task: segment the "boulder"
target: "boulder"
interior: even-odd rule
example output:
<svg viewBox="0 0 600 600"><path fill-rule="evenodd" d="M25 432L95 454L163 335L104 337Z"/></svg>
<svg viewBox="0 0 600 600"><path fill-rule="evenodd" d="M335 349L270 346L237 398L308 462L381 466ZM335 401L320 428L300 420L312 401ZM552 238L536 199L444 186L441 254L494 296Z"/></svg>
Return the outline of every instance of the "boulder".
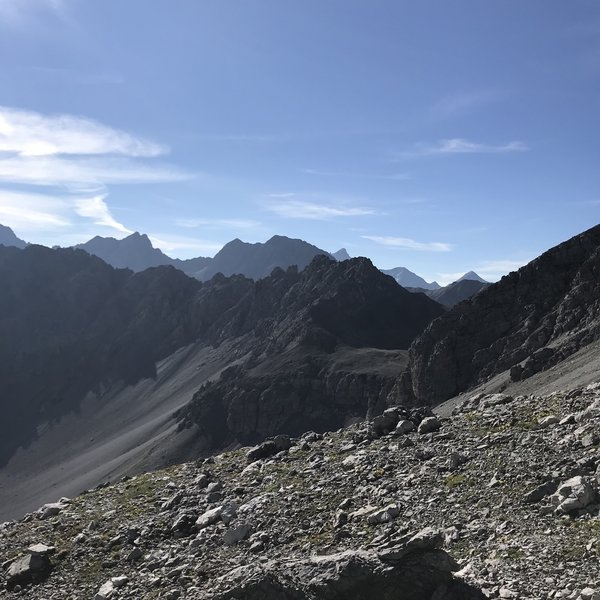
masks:
<svg viewBox="0 0 600 600"><path fill-rule="evenodd" d="M11 590L14 586L32 583L36 583L44 579L51 572L51 564L48 557L48 553L42 554L33 553L20 557L10 564L7 575L7 588Z"/></svg>
<svg viewBox="0 0 600 600"><path fill-rule="evenodd" d="M421 421L417 430L419 434L425 434L433 432L438 430L441 426L441 422L434 416L432 417L427 417Z"/></svg>
<svg viewBox="0 0 600 600"><path fill-rule="evenodd" d="M558 514L569 514L586 507L594 502L596 494L591 482L586 477L580 476L575 476L559 485L557 490L551 497L551 501L556 507L555 512Z"/></svg>

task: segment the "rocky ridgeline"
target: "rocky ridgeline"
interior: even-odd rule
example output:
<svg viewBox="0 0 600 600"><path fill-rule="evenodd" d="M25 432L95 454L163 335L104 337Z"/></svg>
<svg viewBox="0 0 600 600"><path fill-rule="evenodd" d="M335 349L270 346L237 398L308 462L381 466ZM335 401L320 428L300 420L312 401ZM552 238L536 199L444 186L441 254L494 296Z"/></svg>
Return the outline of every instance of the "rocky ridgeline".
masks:
<svg viewBox="0 0 600 600"><path fill-rule="evenodd" d="M209 599L381 599L426 600L493 598L599 600L600 533L599 500L600 384L543 397L475 396L456 408L451 418L441 419L423 411L392 408L372 421L322 435L310 432L294 440L281 435L256 446L129 479L42 507L38 512L0 526L1 576L6 598L107 600L120 598Z"/></svg>

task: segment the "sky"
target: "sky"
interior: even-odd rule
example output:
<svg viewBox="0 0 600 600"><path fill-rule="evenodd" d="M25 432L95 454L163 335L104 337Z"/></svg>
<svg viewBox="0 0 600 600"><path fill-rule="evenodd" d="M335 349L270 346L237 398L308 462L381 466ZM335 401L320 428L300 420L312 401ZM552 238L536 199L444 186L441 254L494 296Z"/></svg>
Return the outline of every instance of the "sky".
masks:
<svg viewBox="0 0 600 600"><path fill-rule="evenodd" d="M600 4L595 0L452 0L101 0L0 0L0 221L29 242L66 246L100 235L121 238L135 231L147 233L155 245L174 257L212 256L231 238L262 243L275 234L304 239L330 252L345 247L352 256L367 256L380 268L404 266L429 280L447 283L470 269L493 281L551 247L600 222Z"/></svg>

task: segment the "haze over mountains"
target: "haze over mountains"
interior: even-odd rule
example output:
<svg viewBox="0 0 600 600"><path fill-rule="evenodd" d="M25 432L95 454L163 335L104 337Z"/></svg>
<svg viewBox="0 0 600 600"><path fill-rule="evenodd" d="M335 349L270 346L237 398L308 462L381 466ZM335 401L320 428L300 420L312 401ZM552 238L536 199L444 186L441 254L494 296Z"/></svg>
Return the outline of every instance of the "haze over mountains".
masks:
<svg viewBox="0 0 600 600"><path fill-rule="evenodd" d="M240 274L253 279L258 279L268 276L275 267L286 268L294 265L301 269L305 268L316 255L328 255L339 261L351 259L345 247L332 254L303 240L276 235L264 243L246 243L237 238L226 244L214 257L200 257L184 260L172 258L153 246L148 235L136 232L121 239L97 236L87 242L74 246L96 256L116 268L129 268L137 273L151 267L170 265L202 281L207 281L218 272L227 275ZM405 267L399 267L381 271L391 276L401 285L406 288L414 288L418 291L427 290L437 290L441 288L437 282L429 283ZM6 227L2 231L6 241L3 245L23 247L27 244L18 239L10 229ZM487 283L472 270L462 276L458 281L465 279Z"/></svg>

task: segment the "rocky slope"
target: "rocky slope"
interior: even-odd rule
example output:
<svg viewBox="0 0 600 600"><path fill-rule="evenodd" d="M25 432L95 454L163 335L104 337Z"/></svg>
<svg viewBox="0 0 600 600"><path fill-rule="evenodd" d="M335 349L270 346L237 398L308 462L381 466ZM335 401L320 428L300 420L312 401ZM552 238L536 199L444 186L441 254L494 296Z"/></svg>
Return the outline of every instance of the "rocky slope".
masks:
<svg viewBox="0 0 600 600"><path fill-rule="evenodd" d="M600 383L542 397L474 396L455 409L454 415L443 419L427 416L427 411L393 408L369 422L320 435L311 431L292 439L280 436L253 448L247 448L103 486L72 499L64 498L20 519L0 525L0 576L7 598L27 597L31 600L145 598L204 600L346 599L466 600L488 598L597 600L598 591L599 513L599 476Z"/></svg>
<svg viewBox="0 0 600 600"><path fill-rule="evenodd" d="M340 426L349 418L363 418L367 414L384 406L396 375L406 366L403 352L425 324L442 313L441 307L429 299L411 294L380 273L366 258L335 263L326 257L316 257L308 268L299 274L296 270L277 271L271 277L258 282L243 321L238 322L237 335L253 332L246 346L247 356L243 362L224 372L219 380L205 384L182 414L182 426L195 425L206 439L207 448L221 447L228 443L251 443L274 433L297 434L309 427L321 429ZM265 310L270 306L277 306L277 312Z"/></svg>
<svg viewBox="0 0 600 600"><path fill-rule="evenodd" d="M395 388L396 397L436 404L508 370L513 380L519 380L557 364L584 346L600 338L600 226L596 226L546 252L532 262L460 304L441 318L434 321L413 344L410 351L410 369Z"/></svg>
<svg viewBox="0 0 600 600"><path fill-rule="evenodd" d="M0 248L0 353L1 410L0 431L0 463L4 463L19 445L26 444L36 437L37 426L51 422L77 407L87 393L119 381L129 384L155 374L155 362L194 340L200 328L190 303L202 285L174 269L161 268L134 275L129 271L115 270L100 260L81 251L48 249L40 246L30 246L24 250L13 248Z"/></svg>

